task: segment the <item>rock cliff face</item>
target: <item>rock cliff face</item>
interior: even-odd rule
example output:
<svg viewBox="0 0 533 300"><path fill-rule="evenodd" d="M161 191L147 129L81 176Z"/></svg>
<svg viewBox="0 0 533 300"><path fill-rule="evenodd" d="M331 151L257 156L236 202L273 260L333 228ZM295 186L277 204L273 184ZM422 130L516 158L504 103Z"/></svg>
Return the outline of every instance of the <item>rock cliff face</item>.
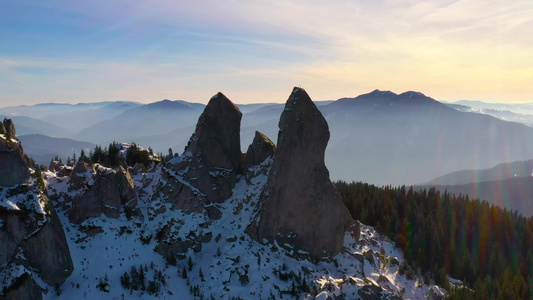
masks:
<svg viewBox="0 0 533 300"><path fill-rule="evenodd" d="M123 210L128 213L134 213L137 208L137 196L135 190L134 184L128 171L121 166L115 169L109 169L96 164L90 167L83 163L79 163L72 171L70 178L73 190L82 190L83 192L75 196L72 200L72 206L69 213L69 221L78 224L89 218L99 216L104 213L107 217L118 218Z"/></svg>
<svg viewBox="0 0 533 300"><path fill-rule="evenodd" d="M240 138L240 126L242 114L238 108L225 96L220 92L211 98L203 113L199 118L196 129L187 146L185 151L189 151L195 156L200 156L208 166L215 168L222 168L238 171L241 157Z"/></svg>
<svg viewBox="0 0 533 300"><path fill-rule="evenodd" d="M165 180L170 184L160 190L167 201L173 203L174 208L192 211L202 211L205 203L221 203L231 195L236 179L236 175L241 171L240 126L242 114L236 106L221 92L212 97L199 119L195 130L182 156L170 160L164 168L167 172Z"/></svg>
<svg viewBox="0 0 533 300"><path fill-rule="evenodd" d="M3 125L5 132L5 133L8 137L12 137L12 138L16 137L16 130L14 124L11 119L9 119L5 118L3 121Z"/></svg>
<svg viewBox="0 0 533 300"><path fill-rule="evenodd" d="M37 282L43 281L52 286L63 283L73 271L73 265L68 246L62 226L53 206L50 202L38 180L39 174L30 175L28 159L22 150L22 146L15 136L16 132L13 124L10 120L2 122L6 133L0 137L0 254L0 277L8 280L0 280L0 298L13 299L39 299L42 294Z"/></svg>
<svg viewBox="0 0 533 300"><path fill-rule="evenodd" d="M0 134L0 186L12 186L16 184L23 183L30 175L29 171L30 163L28 158L24 153L21 143L17 140L15 135L16 131L11 119L4 119L3 123L1 123Z"/></svg>
<svg viewBox="0 0 533 300"><path fill-rule="evenodd" d="M252 224L248 231L252 237L260 241L266 239L272 241L277 240L279 245L289 244L296 249L308 252L310 256L317 258L338 254L342 249L345 229L351 220L347 209L342 203L341 197L329 179L329 173L324 163L324 152L330 136L327 122L311 100L307 93L302 88L295 88L287 101L279 122L279 131L277 148L266 186L261 196L261 208L258 213L259 220L256 225Z"/></svg>
<svg viewBox="0 0 533 300"><path fill-rule="evenodd" d="M266 136L257 130L253 142L249 146L244 158L244 165L243 169L245 170L252 166L257 165L261 163L269 157L273 157L276 151L276 147L272 141Z"/></svg>

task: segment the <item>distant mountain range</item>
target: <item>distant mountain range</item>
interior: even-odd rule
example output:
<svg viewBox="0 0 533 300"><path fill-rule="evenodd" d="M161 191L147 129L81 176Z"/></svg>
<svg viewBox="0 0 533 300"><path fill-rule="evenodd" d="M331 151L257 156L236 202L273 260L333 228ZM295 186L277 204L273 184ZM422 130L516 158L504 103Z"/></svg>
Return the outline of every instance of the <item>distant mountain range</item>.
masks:
<svg viewBox="0 0 533 300"><path fill-rule="evenodd" d="M420 93L408 92L398 95L391 92L378 90L353 98L342 99L321 108L329 123L332 136L326 161L334 177L349 180L358 180L382 184L416 184L456 170L488 168L500 163L533 158L533 129L522 124L506 122L491 116L476 113L460 112Z"/></svg>
<svg viewBox="0 0 533 300"><path fill-rule="evenodd" d="M54 157L59 156L66 163L66 157L72 157L74 152L76 152L78 156L82 148L87 153L95 147L95 143L83 142L65 138L54 138L39 134L28 134L19 136L19 139L22 143L26 154L35 160L39 164L44 164L46 167Z"/></svg>
<svg viewBox="0 0 533 300"><path fill-rule="evenodd" d="M533 103L515 104L493 103L487 103L479 101L469 101L463 100L452 103L444 103L449 106L460 111L487 114L506 121L522 123L529 125L533 125Z"/></svg>
<svg viewBox="0 0 533 300"><path fill-rule="evenodd" d="M343 98L336 101L316 102L328 122L331 136L326 153L326 163L333 179L364 181L380 185L418 184L454 171L490 168L501 163L533 159L533 128L526 125L502 120L465 105L472 104L464 102L445 104L417 92L398 93L376 90L354 98ZM132 102L107 102L74 105L52 104L12 107L0 109L0 114L32 117L27 120L16 120L17 128L24 134L32 133L89 142L106 146L113 141L135 142L146 147L152 147L154 151L166 154L169 148L181 154L200 114L204 108L204 104L165 100L145 105ZM273 103L238 105L243 114L241 130L241 147L244 152L253 139L257 129L276 142L278 131L278 120L284 105ZM528 112L528 105L522 105L513 115ZM26 141L23 146L33 149L32 141ZM35 124L36 119L49 125Z"/></svg>
<svg viewBox="0 0 533 300"><path fill-rule="evenodd" d="M32 106L17 106L2 108L0 110L0 114L6 115L11 117L24 116L48 122L53 123L57 126L61 127L62 132L50 131L47 133L42 133L50 136L71 137L81 130L105 120L112 118L127 110L144 105L140 103L123 101L115 102L103 102L91 103L69 104L63 104L53 103L39 104ZM23 123L19 121L18 124Z"/></svg>
<svg viewBox="0 0 533 300"><path fill-rule="evenodd" d="M427 188L434 187L442 192L446 191L452 194L457 194L469 195L470 198L478 198L487 202L519 213L529 217L533 216L533 160L528 160L524 161L517 161L510 163L503 163L491 168L478 170L464 170L450 173L436 178L417 188Z"/></svg>

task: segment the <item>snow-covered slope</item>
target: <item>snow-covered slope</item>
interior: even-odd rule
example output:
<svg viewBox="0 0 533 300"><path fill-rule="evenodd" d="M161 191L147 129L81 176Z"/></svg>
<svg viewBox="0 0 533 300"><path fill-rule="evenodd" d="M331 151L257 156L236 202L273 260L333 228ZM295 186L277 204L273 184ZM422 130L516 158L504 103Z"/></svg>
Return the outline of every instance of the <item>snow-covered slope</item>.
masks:
<svg viewBox="0 0 533 300"><path fill-rule="evenodd" d="M249 176L241 176L233 191L233 195L222 204L214 204L221 213L220 218L210 218L204 213L186 213L180 210L175 210L153 192L160 186L165 184L162 167L158 167L155 171L133 175L142 216L128 218L123 214L117 219L102 216L89 219L78 225L69 223L67 213L69 207L68 198L78 192L69 189L68 176L60 177L57 173L45 172L47 188L51 198L56 199L55 205L64 227L74 263L74 272L58 290L51 288L45 299L229 299L235 298L248 299L326 299L333 296L345 295L347 299L370 299L380 295L386 298L424 299L429 296L442 297L444 293L439 287L424 284L418 276L405 265L402 253L386 238L378 234L373 228L361 225L359 231L345 234L343 251L332 259L321 261L311 261L303 251L295 252L288 245L262 244L251 239L245 232L266 181L272 159L268 160L248 172ZM194 242L194 246L184 253L168 260L156 252L156 248L167 243L169 239Z"/></svg>

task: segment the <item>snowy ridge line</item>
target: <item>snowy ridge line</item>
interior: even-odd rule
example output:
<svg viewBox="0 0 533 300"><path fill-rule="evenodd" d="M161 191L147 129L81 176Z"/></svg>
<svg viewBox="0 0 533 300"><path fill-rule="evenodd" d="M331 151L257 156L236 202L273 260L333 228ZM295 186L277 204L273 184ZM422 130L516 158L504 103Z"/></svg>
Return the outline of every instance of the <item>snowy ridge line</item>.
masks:
<svg viewBox="0 0 533 300"><path fill-rule="evenodd" d="M323 261L311 261L305 257L305 250L298 254L290 247L280 246L277 242L262 244L252 239L245 231L259 205L260 196L267 182L271 160L249 170L248 176L239 176L231 197L222 203L213 204L221 213L220 219L211 219L204 213L186 213L178 209L172 210L172 205L159 197L153 197L153 192L163 183L160 179L165 169L159 168L152 172L132 175L139 198L138 207L142 212L142 217L133 217L128 220L123 214L117 219L101 216L86 220L79 225L69 223L67 213L69 207L57 204L56 209L64 226L74 265L74 272L61 287L62 293L58 297L53 293L46 294L43 299L69 299L83 297L87 299L119 299L126 298L149 299L208 299L212 296L216 298L227 299L234 297L261 299L273 298L282 299L324 299L343 295L349 299L359 298L363 295L380 295L391 298L421 299L442 297L445 293L440 287L424 284L422 279L415 274L412 280L401 274L400 265L404 264L403 254L386 238L381 236L372 228L361 224L359 239L355 239L348 231L345 235L343 251L331 259ZM174 262L166 260L155 250L163 243L188 243L193 241L196 246L186 249ZM125 288L125 273L132 281L131 274L135 275L143 268L145 289ZM64 189L64 183L49 176L48 189Z"/></svg>

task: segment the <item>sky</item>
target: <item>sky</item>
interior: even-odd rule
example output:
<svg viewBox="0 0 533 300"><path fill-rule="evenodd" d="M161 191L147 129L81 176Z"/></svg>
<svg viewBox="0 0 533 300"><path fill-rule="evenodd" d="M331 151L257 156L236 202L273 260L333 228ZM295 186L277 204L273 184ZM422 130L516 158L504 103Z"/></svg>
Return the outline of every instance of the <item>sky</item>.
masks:
<svg viewBox="0 0 533 300"><path fill-rule="evenodd" d="M0 107L48 102L68 103L127 100L147 103L168 99L205 103L220 90L235 103L284 102L295 85L305 88L313 100L333 100L343 97L352 97L378 89L399 93L412 90L442 101L477 100L489 102L533 102L533 0L444 0L430 1L408 0L333 0L327 1L307 0L269 1L203 0L194 1L142 0L40 1L0 1Z"/></svg>

